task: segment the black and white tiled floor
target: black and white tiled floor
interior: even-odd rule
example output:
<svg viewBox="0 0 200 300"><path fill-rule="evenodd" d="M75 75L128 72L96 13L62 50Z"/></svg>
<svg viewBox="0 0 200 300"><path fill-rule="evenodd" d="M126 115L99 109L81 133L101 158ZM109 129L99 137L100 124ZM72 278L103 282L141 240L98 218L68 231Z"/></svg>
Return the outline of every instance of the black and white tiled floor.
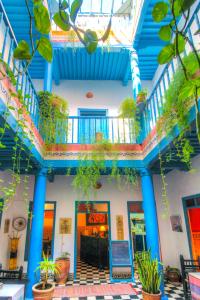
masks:
<svg viewBox="0 0 200 300"><path fill-rule="evenodd" d="M77 278L66 283L66 286L75 285L73 286L84 285L91 285L110 284L109 275L109 270L104 270L100 271L96 268L78 260L77 267ZM70 298L70 300L123 300L138 299L142 299L141 285L138 279L135 279L135 282L133 283L133 287L136 291L138 295L126 295L104 296L82 297L78 298ZM169 300L184 300L182 285L175 285L165 282L165 293ZM69 298L65 297L63 298L55 298L52 300L69 300Z"/></svg>

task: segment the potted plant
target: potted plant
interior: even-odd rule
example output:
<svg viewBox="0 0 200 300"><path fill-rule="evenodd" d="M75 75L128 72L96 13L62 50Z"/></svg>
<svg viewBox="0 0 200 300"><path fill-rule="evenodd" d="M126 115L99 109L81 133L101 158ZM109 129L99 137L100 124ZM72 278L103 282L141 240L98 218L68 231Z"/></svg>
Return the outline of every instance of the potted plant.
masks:
<svg viewBox="0 0 200 300"><path fill-rule="evenodd" d="M166 279L170 281L171 282L175 283L180 282L181 274L179 269L174 267L167 266L166 269L165 273Z"/></svg>
<svg viewBox="0 0 200 300"><path fill-rule="evenodd" d="M144 89L140 91L139 92L137 95L137 105L138 105L145 102L147 97L148 92L146 91L148 90Z"/></svg>
<svg viewBox="0 0 200 300"><path fill-rule="evenodd" d="M69 275L70 265L70 257L69 259L70 254L67 252L63 252L60 257L56 258L56 259L55 263L57 268L59 269L59 273L56 273L55 276L56 282L59 284L65 284L67 280Z"/></svg>
<svg viewBox="0 0 200 300"><path fill-rule="evenodd" d="M142 291L143 299L146 300L160 300L161 298L160 284L161 282L161 273L159 270L159 264L160 264L157 259L152 259L150 253L150 251L144 251L137 255L136 258L137 263L138 267L138 272L140 281L142 284Z"/></svg>
<svg viewBox="0 0 200 300"><path fill-rule="evenodd" d="M36 270L36 271L39 270L41 271L41 281L33 286L32 289L34 297L35 300L40 299L50 300L52 299L55 287L53 282L48 282L50 274L57 274L59 273L59 269L58 266L43 253L43 259L40 263Z"/></svg>
<svg viewBox="0 0 200 300"><path fill-rule="evenodd" d="M40 120L39 124L40 132L46 144L55 144L58 139L60 144L63 139L65 142L68 129L68 124L67 120L68 114L68 104L66 100L59 96L46 91L42 91L38 93L39 98L40 116Z"/></svg>

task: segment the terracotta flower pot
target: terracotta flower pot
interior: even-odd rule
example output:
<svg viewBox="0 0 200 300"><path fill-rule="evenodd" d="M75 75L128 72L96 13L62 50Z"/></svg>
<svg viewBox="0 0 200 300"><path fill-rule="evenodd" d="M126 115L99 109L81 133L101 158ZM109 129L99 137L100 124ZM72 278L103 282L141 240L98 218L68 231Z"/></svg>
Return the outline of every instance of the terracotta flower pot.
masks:
<svg viewBox="0 0 200 300"><path fill-rule="evenodd" d="M50 300L52 299L55 287L53 283L48 283L49 287L48 289L44 290L38 289L40 288L42 284L40 283L36 283L38 284L35 284L32 288L34 299L35 300Z"/></svg>
<svg viewBox="0 0 200 300"><path fill-rule="evenodd" d="M95 189L100 189L102 187L102 183L99 181L98 180L94 186Z"/></svg>
<svg viewBox="0 0 200 300"><path fill-rule="evenodd" d="M144 94L140 94L142 95L138 95L137 98L137 104L143 103L146 99L146 95Z"/></svg>
<svg viewBox="0 0 200 300"><path fill-rule="evenodd" d="M68 258L58 258L55 263L59 270L59 274L56 274L55 277L57 283L60 284L65 284L68 278L70 267L70 259Z"/></svg>
<svg viewBox="0 0 200 300"><path fill-rule="evenodd" d="M143 300L160 300L161 298L161 293L157 294L151 294L147 293L142 290L142 292Z"/></svg>

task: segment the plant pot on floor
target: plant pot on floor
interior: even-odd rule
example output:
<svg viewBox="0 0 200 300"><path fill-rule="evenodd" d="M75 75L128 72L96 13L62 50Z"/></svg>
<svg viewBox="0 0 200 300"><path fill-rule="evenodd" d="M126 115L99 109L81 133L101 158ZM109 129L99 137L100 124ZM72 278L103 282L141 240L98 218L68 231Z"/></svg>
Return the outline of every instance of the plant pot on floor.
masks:
<svg viewBox="0 0 200 300"><path fill-rule="evenodd" d="M55 277L57 283L60 284L65 284L67 280L69 275L70 265L70 259L68 258L57 258L55 263L59 271L59 274L56 274Z"/></svg>
<svg viewBox="0 0 200 300"><path fill-rule="evenodd" d="M43 290L40 288L42 287L42 283L41 282L36 284L32 287L33 297L34 295L34 300L51 300L53 296L54 290L55 288L54 283L52 283L48 282L47 285L48 283L47 289Z"/></svg>
<svg viewBox="0 0 200 300"><path fill-rule="evenodd" d="M143 300L160 300L161 298L161 292L158 294L150 294L142 290L142 292Z"/></svg>

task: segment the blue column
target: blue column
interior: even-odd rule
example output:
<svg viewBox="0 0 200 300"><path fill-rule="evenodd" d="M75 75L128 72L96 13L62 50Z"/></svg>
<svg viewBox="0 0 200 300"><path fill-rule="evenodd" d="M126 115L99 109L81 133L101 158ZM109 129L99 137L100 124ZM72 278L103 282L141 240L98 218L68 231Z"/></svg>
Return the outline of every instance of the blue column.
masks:
<svg viewBox="0 0 200 300"><path fill-rule="evenodd" d="M53 64L46 61L45 63L45 67L44 82L44 91L52 92L52 78Z"/></svg>
<svg viewBox="0 0 200 300"><path fill-rule="evenodd" d="M40 278L36 278L35 273L36 268L37 268L42 257L42 248L43 230L44 214L44 210L46 194L46 179L47 173L46 169L41 169L37 175L35 179L34 197L33 202L33 215L31 227L30 240L30 244L28 262L28 266L27 273L29 282L26 288L26 299L32 299L32 287L36 282Z"/></svg>
<svg viewBox="0 0 200 300"><path fill-rule="evenodd" d="M145 168L140 171L141 177L141 183L143 202L143 207L145 220L146 230L146 234L147 248L150 249L152 259L157 258L160 262L160 253L159 232L157 217L157 214L155 198L152 177L149 170ZM161 286L160 288L162 292L162 299L168 299L164 294L164 281L162 280ZM162 266L161 269L162 271Z"/></svg>
<svg viewBox="0 0 200 300"><path fill-rule="evenodd" d="M133 49L131 49L129 53L130 53L130 59L131 71L132 83L133 93L133 97L136 101L136 99L138 93L141 89L140 71L139 69L138 62L138 57L137 52Z"/></svg>

